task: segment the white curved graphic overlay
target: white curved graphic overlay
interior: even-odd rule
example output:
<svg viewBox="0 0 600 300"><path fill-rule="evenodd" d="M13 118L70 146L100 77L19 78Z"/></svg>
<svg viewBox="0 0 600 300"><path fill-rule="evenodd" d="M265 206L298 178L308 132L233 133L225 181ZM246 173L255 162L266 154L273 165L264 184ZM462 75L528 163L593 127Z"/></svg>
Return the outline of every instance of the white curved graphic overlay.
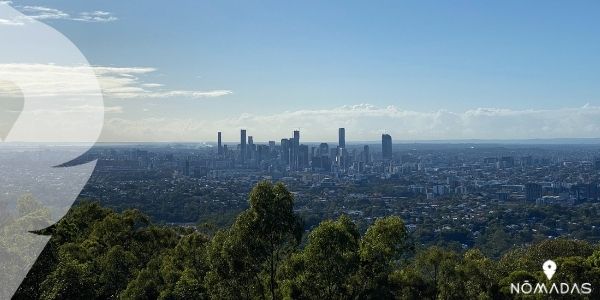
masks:
<svg viewBox="0 0 600 300"><path fill-rule="evenodd" d="M89 178L95 166L95 161L77 165L65 164L79 157L93 146L101 133L104 117L104 107L101 89L93 69L76 46L58 31L13 9L8 2L0 2L0 37L2 44L0 55L0 273L0 299L10 299L43 249L50 237L38 235L31 232L46 228L61 219L69 209Z"/></svg>

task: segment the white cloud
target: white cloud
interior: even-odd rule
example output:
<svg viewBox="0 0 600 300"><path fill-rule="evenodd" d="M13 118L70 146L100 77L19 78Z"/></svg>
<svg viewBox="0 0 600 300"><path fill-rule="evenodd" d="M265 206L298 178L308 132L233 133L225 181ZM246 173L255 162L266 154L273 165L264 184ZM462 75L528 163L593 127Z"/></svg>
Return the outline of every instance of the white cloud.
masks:
<svg viewBox="0 0 600 300"><path fill-rule="evenodd" d="M226 90L201 91L194 91L174 90L176 91L156 92L149 93L146 97L157 98L185 97L188 98L208 98L224 96L232 94L232 91Z"/></svg>
<svg viewBox="0 0 600 300"><path fill-rule="evenodd" d="M19 6L18 8L25 14L29 17L35 19L41 20L62 19L69 19L70 15L62 11L57 9L40 6Z"/></svg>
<svg viewBox="0 0 600 300"><path fill-rule="evenodd" d="M156 72L155 68L137 67L117 67L95 66L93 68L106 98L119 99L176 98L192 98L192 99L217 97L232 94L230 90L211 90L207 91L173 90L166 89L163 85L154 83L147 84L139 77ZM84 84L80 78L86 78L88 69L82 66L63 66L47 64L0 64L0 74L7 74L8 78L19 78L28 85L20 88L31 92L28 96L54 96L58 91L61 95L67 92L76 95L85 95L91 92L86 80ZM8 87L3 88L0 82L0 87L7 91Z"/></svg>
<svg viewBox="0 0 600 300"><path fill-rule="evenodd" d="M600 137L600 107L588 105L581 107L569 107L558 109L535 109L517 110L497 108L476 108L461 112L453 112L445 110L422 112L401 109L395 106L377 107L366 104L345 106L330 109L289 111L272 114L244 114L234 117L218 120L162 118L150 118L135 120L130 120L123 118L110 118L105 125L104 140L123 141L187 141L214 140L217 131L222 131L226 140L237 140L240 128L244 128L258 141L277 140L291 135L292 130L300 128L302 141L336 141L338 127L346 127L347 140L362 141L379 141L382 132L390 133L395 141L466 139L522 139L545 138L583 138Z"/></svg>
<svg viewBox="0 0 600 300"><path fill-rule="evenodd" d="M82 105L77 106L72 106L67 109L66 108L58 109L44 109L30 110L29 113L36 115L44 115L51 114L60 115L82 113L90 113L101 112L108 113L119 114L123 113L123 108L120 106L104 106Z"/></svg>
<svg viewBox="0 0 600 300"><path fill-rule="evenodd" d="M163 84L153 83L145 83L141 85L148 88L153 88L165 86Z"/></svg>
<svg viewBox="0 0 600 300"><path fill-rule="evenodd" d="M95 70L101 83L105 96L112 98L123 99L148 98L211 98L229 95L233 92L229 90L211 90L207 91L185 90L171 90L165 89L163 84L157 83L146 83L139 77L155 72L155 68L130 68L108 67L94 67Z"/></svg>
<svg viewBox="0 0 600 300"><path fill-rule="evenodd" d="M81 12L72 14L59 9L42 6L33 6L28 5L24 6L14 6L24 14L23 16L16 17L12 19L0 19L0 25L23 25L27 22L33 20L40 20L44 21L51 20L64 20L84 22L94 22L101 23L117 21L118 19L113 13L99 10L88 12ZM10 1L0 1L0 5L5 4L5 5L13 3Z"/></svg>
<svg viewBox="0 0 600 300"><path fill-rule="evenodd" d="M84 12L80 13L78 17L73 18L71 19L77 21L92 22L110 22L118 20L112 13L104 11L96 11L92 12Z"/></svg>
<svg viewBox="0 0 600 300"><path fill-rule="evenodd" d="M21 26L25 24L25 23L19 20L11 19L4 19L0 18L0 26L4 25L9 26Z"/></svg>

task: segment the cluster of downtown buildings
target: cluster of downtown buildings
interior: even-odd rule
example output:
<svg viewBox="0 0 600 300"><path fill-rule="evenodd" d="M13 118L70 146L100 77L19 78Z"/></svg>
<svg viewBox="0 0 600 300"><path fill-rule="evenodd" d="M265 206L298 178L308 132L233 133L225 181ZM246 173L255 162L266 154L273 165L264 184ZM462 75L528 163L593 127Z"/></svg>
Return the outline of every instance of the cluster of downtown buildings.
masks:
<svg viewBox="0 0 600 300"><path fill-rule="evenodd" d="M256 144L252 136L248 136L245 129L240 130L240 143L233 150L222 142L222 132L217 133L217 156L223 163L222 167L254 168L267 169L275 167L282 170L293 171L300 171L308 169L319 171L328 171L345 173L351 171L360 172L364 171L366 165L370 164L375 159L382 161L391 161L393 157L392 138L389 134L382 134L381 152L372 152L369 145L347 147L345 128L338 128L338 144L334 146L327 143L313 144L301 144L300 139L300 130L294 130L291 138L282 138L279 144L274 141L270 141L266 144Z"/></svg>
<svg viewBox="0 0 600 300"><path fill-rule="evenodd" d="M290 138L282 138L279 142L255 143L253 137L245 130L240 130L240 143L224 143L222 134L218 132L216 143L204 144L170 144L100 145L90 152L86 160L99 159L95 173L101 178L111 177L146 180L153 178L177 177L183 180L200 180L209 185L238 181L247 182L248 186L260 180L282 181L296 188L328 187L338 189L353 185L376 186L384 182L393 185L393 194L401 197L435 199L454 197L511 202L524 202L544 204L559 203L576 203L584 201L596 201L600 199L600 151L597 146L583 145L533 145L529 146L501 144L414 144L404 143L392 145L392 137L386 133L382 135L381 143L360 144L347 142L345 128L338 128L338 143L301 143L301 131L293 131Z"/></svg>
<svg viewBox="0 0 600 300"><path fill-rule="evenodd" d="M384 134L380 143L348 143L345 128L339 128L337 143L301 143L301 133L295 130L289 138L283 138L278 142L256 143L246 130L241 130L239 143L223 143L223 134L218 134L217 143L166 143L97 145L85 158L86 162L98 158L95 172L82 193L82 197L96 199L119 208L135 207L149 211L155 218L171 222L194 222L206 215L221 215L225 211L243 209L247 203L247 194L256 183L262 180L283 182L294 193L295 209L305 215L311 227L319 220L344 214L367 223L387 215L401 215L410 231L434 225L432 236L461 229L474 238L481 234L481 226L496 216L509 216L503 222L504 229L512 235L524 233L558 237L570 233L569 217L550 228L537 216L513 217L530 206L566 206L569 211L600 206L600 145L539 145L452 143L397 143L392 146L392 137ZM589 232L600 227L592 224Z"/></svg>

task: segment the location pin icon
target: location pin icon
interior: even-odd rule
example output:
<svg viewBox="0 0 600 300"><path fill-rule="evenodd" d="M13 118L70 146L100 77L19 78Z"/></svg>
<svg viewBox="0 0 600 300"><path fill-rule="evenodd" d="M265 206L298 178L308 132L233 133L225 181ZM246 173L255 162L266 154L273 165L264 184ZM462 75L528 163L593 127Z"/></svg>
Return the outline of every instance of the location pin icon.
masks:
<svg viewBox="0 0 600 300"><path fill-rule="evenodd" d="M548 280L551 280L556 271L557 267L556 263L555 262L551 260L547 260L547 261L543 263L543 270Z"/></svg>

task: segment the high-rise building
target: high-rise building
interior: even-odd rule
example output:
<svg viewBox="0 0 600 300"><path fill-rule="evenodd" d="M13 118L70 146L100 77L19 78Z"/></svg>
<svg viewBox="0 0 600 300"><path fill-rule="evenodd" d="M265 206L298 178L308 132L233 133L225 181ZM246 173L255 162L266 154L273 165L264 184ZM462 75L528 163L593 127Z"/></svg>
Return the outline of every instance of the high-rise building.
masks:
<svg viewBox="0 0 600 300"><path fill-rule="evenodd" d="M339 143L338 141L338 146L341 148L346 148L345 135L345 128L339 128L338 135Z"/></svg>
<svg viewBox="0 0 600 300"><path fill-rule="evenodd" d="M300 131L296 130L294 132L293 130L293 135L291 149L291 157L290 166L295 170L299 169L299 147L300 145L299 141L300 137Z"/></svg>
<svg viewBox="0 0 600 300"><path fill-rule="evenodd" d="M281 160L284 164L288 165L290 164L290 160L291 144L289 139L281 139Z"/></svg>
<svg viewBox="0 0 600 300"><path fill-rule="evenodd" d="M321 143L319 146L319 151L318 149L319 155L320 156L329 156L329 147L327 143Z"/></svg>
<svg viewBox="0 0 600 300"><path fill-rule="evenodd" d="M302 169L308 167L309 163L309 149L307 145L300 145L298 148L298 160L297 167L298 169Z"/></svg>
<svg viewBox="0 0 600 300"><path fill-rule="evenodd" d="M221 155L223 154L222 139L222 133L220 132L218 132L218 154Z"/></svg>
<svg viewBox="0 0 600 300"><path fill-rule="evenodd" d="M257 158L256 159L258 163L259 163L268 158L269 150L269 146L265 145L258 145L257 148L257 152L256 150L257 156L256 154Z"/></svg>
<svg viewBox="0 0 600 300"><path fill-rule="evenodd" d="M250 159L255 159L255 147L252 136L248 136L247 154L247 158Z"/></svg>
<svg viewBox="0 0 600 300"><path fill-rule="evenodd" d="M240 151L240 158L242 162L245 162L246 158L247 149L246 144L247 143L246 136L246 130L244 129L241 130L240 139L240 146L241 144Z"/></svg>
<svg viewBox="0 0 600 300"><path fill-rule="evenodd" d="M369 147L368 145L364 145L362 155L362 161L366 163L369 163L370 161L370 154Z"/></svg>
<svg viewBox="0 0 600 300"><path fill-rule="evenodd" d="M392 159L392 137L388 134L382 134L382 153L383 159Z"/></svg>

